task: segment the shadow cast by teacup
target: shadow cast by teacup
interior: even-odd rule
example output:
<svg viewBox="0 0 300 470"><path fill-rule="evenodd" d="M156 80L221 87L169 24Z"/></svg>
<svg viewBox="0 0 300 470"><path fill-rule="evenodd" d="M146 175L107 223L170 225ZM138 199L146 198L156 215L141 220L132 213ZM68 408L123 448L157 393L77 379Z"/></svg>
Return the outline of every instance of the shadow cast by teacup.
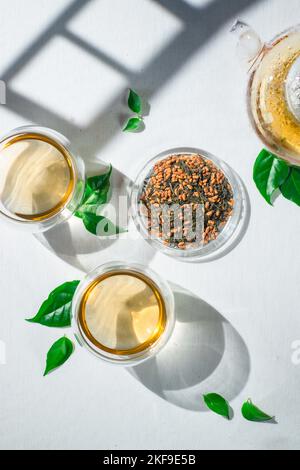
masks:
<svg viewBox="0 0 300 470"><path fill-rule="evenodd" d="M123 261L140 262L147 266L155 254L154 249L141 237L133 232L134 228L130 224L129 232L124 234L105 237L100 237L89 233L85 228L81 219L73 216L64 223L58 225L47 231L35 236L46 248L71 265L87 273L99 265L109 261L122 259ZM128 196L132 182L121 172L113 168L111 179L111 194L109 202L100 213L114 221L117 215L117 223L123 228L127 228L129 221L129 211ZM91 175L99 172L99 163L89 164L86 174ZM125 205L120 208L120 204Z"/></svg>
<svg viewBox="0 0 300 470"><path fill-rule="evenodd" d="M236 397L242 390L247 382L250 371L250 359L247 347L240 335L235 329L217 310L189 291L171 284L175 298L176 325L173 334L165 348L155 357L137 366L128 369L131 374L147 388L168 402L183 408L195 411L202 411L206 410L203 400L203 394L214 392L219 393L230 401Z"/></svg>

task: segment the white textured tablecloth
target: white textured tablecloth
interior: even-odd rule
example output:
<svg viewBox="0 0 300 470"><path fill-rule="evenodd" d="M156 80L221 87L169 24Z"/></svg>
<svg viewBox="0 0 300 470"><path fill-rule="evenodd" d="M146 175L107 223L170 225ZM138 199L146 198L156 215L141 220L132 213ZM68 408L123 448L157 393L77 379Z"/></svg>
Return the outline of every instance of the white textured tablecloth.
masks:
<svg viewBox="0 0 300 470"><path fill-rule="evenodd" d="M0 129L2 133L16 126L32 122L55 128L70 138L87 161L100 160L111 162L118 171L113 174L116 184L132 179L142 162L162 150L183 145L204 148L227 161L244 179L251 203L251 216L248 229L239 245L226 256L207 264L184 264L153 252L143 241L110 243L97 240L83 232L79 220L48 238L50 250L32 235L17 231L1 222L0 265L1 324L0 333L2 363L6 352L6 364L0 365L0 448L24 449L131 449L232 449L300 449L300 366L292 361L293 343L300 339L299 285L300 271L299 255L300 209L282 198L270 209L252 183L252 164L262 146L249 126L244 99L246 77L236 61L234 39L227 33L236 16L246 19L266 40L299 21L300 7L298 0L155 0L72 0L2 0L0 36L1 50L0 77L6 84L6 105L0 105ZM61 332L26 323L23 318L32 316L49 291L63 281L82 278L84 271L104 261L121 257L146 263L172 283L176 297L177 326L170 344L156 359L132 371L103 364L79 348L66 365L46 378L42 377L46 351ZM140 91L150 104L145 131L136 135L120 132L120 120L126 112L124 94L128 85ZM203 409L201 393L217 390L229 398L236 417L230 423ZM266 412L277 415L278 425L247 423L240 415L241 404L249 397Z"/></svg>

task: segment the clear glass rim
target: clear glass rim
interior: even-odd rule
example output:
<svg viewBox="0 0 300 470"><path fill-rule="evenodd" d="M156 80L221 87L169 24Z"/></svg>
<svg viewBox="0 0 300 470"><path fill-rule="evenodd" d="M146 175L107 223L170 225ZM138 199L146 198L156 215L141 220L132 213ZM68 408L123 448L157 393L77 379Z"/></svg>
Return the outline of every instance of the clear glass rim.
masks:
<svg viewBox="0 0 300 470"><path fill-rule="evenodd" d="M235 233L241 222L242 211L245 198L244 190L239 177L235 172L227 163L205 150L192 147L177 147L161 152L144 163L138 172L131 191L131 215L137 229L143 238L152 246L167 255L183 261L191 261L196 260L205 262L222 250L227 246ZM233 212L226 224L216 239L201 247L194 249L182 250L164 245L160 239L156 238L149 238L147 228L144 223L143 217L141 217L139 209L139 195L144 181L156 162L164 159L171 155L175 155L182 154L188 155L199 154L204 158L210 160L224 173L232 188L233 192L234 203Z"/></svg>
<svg viewBox="0 0 300 470"><path fill-rule="evenodd" d="M174 296L171 288L168 283L150 268L138 263L131 263L120 261L113 261L99 266L87 274L77 287L72 303L72 326L73 332L79 344L92 354L100 359L113 364L125 366L134 366L156 355L167 343L173 331L175 323L175 313ZM86 336L81 329L78 318L83 294L85 293L87 288L100 276L115 270L130 271L134 271L142 274L149 278L156 285L162 296L165 303L166 314L167 320L165 329L157 341L147 348L134 354L126 355L118 355L107 352L96 347Z"/></svg>
<svg viewBox="0 0 300 470"><path fill-rule="evenodd" d="M300 29L300 23L296 23L298 24L292 26L285 29L281 32L280 33L275 35L270 41L268 41L266 45L271 47L272 46L280 39L281 39L287 35L289 35L294 32L298 32Z"/></svg>
<svg viewBox="0 0 300 470"><path fill-rule="evenodd" d="M74 185L67 199L60 209L54 214L39 220L26 220L19 218L13 216L0 210L0 217L8 222L33 232L46 230L55 225L60 219L67 220L75 211L78 207L82 199L84 190L84 186L78 190L78 180L85 180L84 169L84 165L82 159L72 150L70 141L62 134L55 130L46 127L35 125L25 125L13 129L0 137L0 146L6 141L23 134L29 133L47 137L57 143L69 156L74 176Z"/></svg>

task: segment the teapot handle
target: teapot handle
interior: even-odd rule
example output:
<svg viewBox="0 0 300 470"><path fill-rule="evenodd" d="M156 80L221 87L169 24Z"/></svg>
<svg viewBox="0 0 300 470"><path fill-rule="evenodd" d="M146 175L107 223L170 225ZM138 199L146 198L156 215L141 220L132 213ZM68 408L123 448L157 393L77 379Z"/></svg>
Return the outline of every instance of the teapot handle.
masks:
<svg viewBox="0 0 300 470"><path fill-rule="evenodd" d="M257 59L260 55L264 48L264 44L258 35L247 23L237 20L229 31L238 37L237 46L237 56L241 64L249 70L253 66Z"/></svg>

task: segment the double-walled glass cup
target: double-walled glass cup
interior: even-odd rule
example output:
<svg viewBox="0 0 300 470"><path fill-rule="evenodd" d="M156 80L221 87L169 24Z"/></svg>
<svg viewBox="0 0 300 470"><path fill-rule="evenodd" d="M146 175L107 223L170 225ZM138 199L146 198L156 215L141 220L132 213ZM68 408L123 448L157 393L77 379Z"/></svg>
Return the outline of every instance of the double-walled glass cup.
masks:
<svg viewBox="0 0 300 470"><path fill-rule="evenodd" d="M139 264L127 263L116 261L101 265L86 276L81 282L76 290L72 304L72 325L75 336L79 344L95 356L107 362L124 366L134 366L154 356L166 345L173 331L175 322L174 303L174 296L169 284L149 268ZM111 280L113 276L119 277L124 276L146 283L138 285L138 289L131 298L126 298L126 290L131 289L132 283L125 286L120 285L107 294L109 287L106 280ZM160 306L154 323L154 311L152 307L156 302ZM115 303L115 297L123 294L123 302ZM143 342L140 336L146 333L150 336ZM125 345L134 342L139 338L138 344L132 344L130 349ZM113 342L109 342L112 336L110 331L113 331Z"/></svg>
<svg viewBox="0 0 300 470"><path fill-rule="evenodd" d="M138 173L132 188L131 197L131 214L138 230L143 238L156 249L170 256L182 261L188 261L207 262L222 254L237 238L242 227L242 216L246 206L245 192L241 181L238 175L223 161L206 151L200 149L187 147L180 147L164 151L147 161ZM185 250L183 250L166 245L161 237L149 235L148 224L148 215L144 213L144 206L140 198L146 184L149 180L155 165L171 156L179 156L181 155L188 156L199 155L205 160L212 162L216 169L220 170L225 176L231 187L234 204L232 212L225 225L215 239L206 244L200 244Z"/></svg>
<svg viewBox="0 0 300 470"><path fill-rule="evenodd" d="M83 160L72 150L68 139L56 131L43 127L33 125L16 128L1 138L0 143L0 217L19 228L35 233L47 230L60 223L65 221L76 211L82 200L85 183L85 173Z"/></svg>

